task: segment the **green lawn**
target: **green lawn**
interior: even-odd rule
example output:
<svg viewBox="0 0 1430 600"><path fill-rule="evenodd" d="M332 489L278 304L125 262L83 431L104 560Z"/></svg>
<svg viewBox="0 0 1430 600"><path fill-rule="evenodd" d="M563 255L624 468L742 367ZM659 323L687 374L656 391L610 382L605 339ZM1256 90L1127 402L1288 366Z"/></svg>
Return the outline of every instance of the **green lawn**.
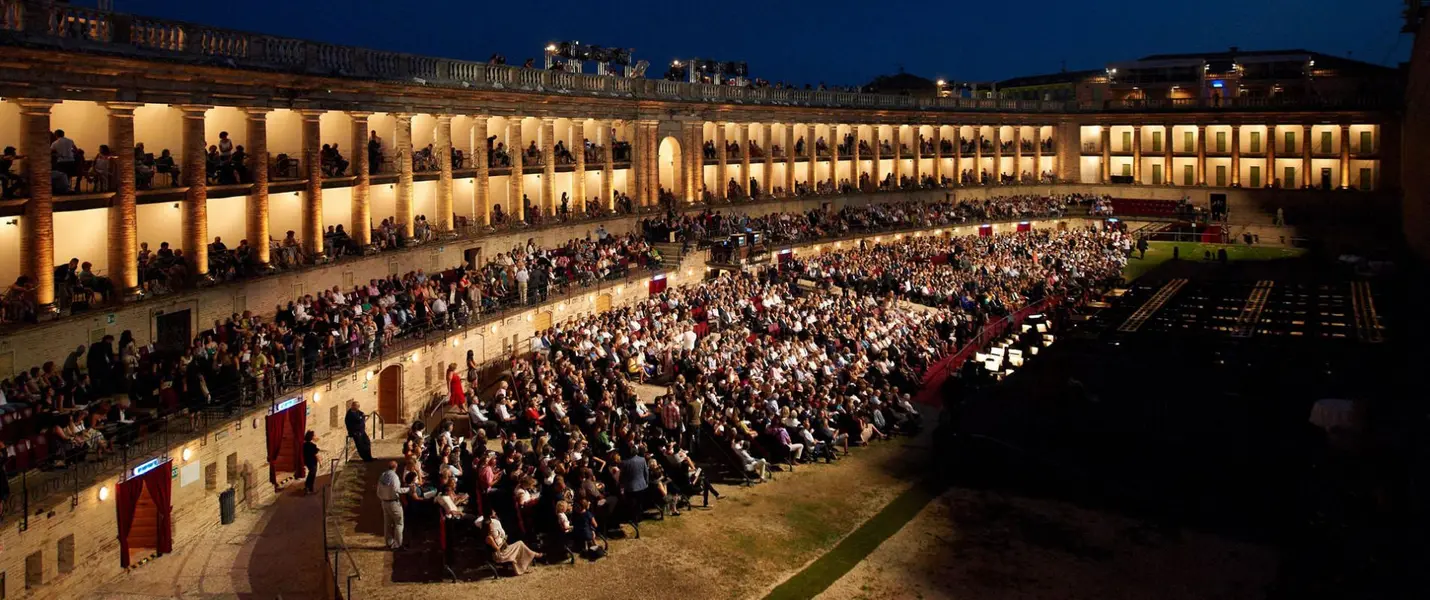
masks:
<svg viewBox="0 0 1430 600"><path fill-rule="evenodd" d="M1193 242L1151 242L1145 258L1139 259L1136 250L1123 271L1124 278L1130 282L1152 270L1172 258L1173 248L1178 248L1180 259L1202 261L1205 252L1210 251L1214 257L1219 249L1226 248L1230 261L1271 260L1300 257L1306 253L1305 249L1229 244L1212 244Z"/></svg>

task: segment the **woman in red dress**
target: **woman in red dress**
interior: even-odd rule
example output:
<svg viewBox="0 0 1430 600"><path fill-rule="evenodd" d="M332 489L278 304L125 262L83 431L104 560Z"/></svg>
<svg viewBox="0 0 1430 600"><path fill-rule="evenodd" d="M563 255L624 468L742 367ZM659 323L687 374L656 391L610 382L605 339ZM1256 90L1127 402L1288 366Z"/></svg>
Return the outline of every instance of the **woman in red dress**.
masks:
<svg viewBox="0 0 1430 600"><path fill-rule="evenodd" d="M456 363L450 363L447 368L447 378L449 385L449 402L450 406L460 409L464 409L466 404L463 383L462 379L458 372Z"/></svg>

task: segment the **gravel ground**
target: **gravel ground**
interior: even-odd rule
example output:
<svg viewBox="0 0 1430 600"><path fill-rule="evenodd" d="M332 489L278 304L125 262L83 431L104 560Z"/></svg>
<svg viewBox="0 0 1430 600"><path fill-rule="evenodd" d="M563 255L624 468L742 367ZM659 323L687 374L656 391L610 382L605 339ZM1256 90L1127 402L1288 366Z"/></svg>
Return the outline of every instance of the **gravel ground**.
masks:
<svg viewBox="0 0 1430 600"><path fill-rule="evenodd" d="M1272 549L1194 532L1163 532L1128 518L1074 507L1065 503L1008 496L996 493L955 489L945 493L821 595L820 600L965 599L991 600L1036 599L1156 600L1262 598L1275 575L1277 560Z"/></svg>
<svg viewBox="0 0 1430 600"><path fill-rule="evenodd" d="M394 581L394 565L411 559L381 549L380 520L365 512L372 503L351 497L354 514L343 531L364 577L354 583L354 596L364 600L407 599L435 594L443 596L475 594L507 600L540 599L578 595L584 599L623 598L758 598L784 578L808 564L911 485L923 472L927 440L903 438L861 449L831 465L802 465L793 473L779 473L775 481L750 487L718 486L722 496L709 510L698 509L641 526L642 539L611 540L609 556L593 563L578 559L575 565L542 566L526 576L488 581L450 583ZM377 475L353 468L349 477L365 479L345 486L369 494ZM389 455L396 451L391 438L375 448L375 455Z"/></svg>

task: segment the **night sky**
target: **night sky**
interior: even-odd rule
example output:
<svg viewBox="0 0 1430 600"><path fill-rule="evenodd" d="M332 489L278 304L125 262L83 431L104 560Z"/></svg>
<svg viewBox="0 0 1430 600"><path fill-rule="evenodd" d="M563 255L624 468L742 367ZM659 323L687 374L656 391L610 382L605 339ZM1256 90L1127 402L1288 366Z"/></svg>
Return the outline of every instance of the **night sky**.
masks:
<svg viewBox="0 0 1430 600"><path fill-rule="evenodd" d="M1069 70L1100 68L1107 63L1156 53L1299 48L1392 66L1408 56L1412 37L1399 33L1401 0L1208 0L1171 2L1118 0L1072 1L1068 0L974 1L855 0L724 2L694 1L555 2L320 0L220 0L216 1L116 0L117 11L250 31L387 50L480 61L499 51L515 64L540 56L546 42L574 39L596 45L635 48L635 58L651 61L650 75L660 75L673 58L702 58L749 62L751 76L800 83L858 84L902 68L913 74L960 81L984 81ZM75 1L75 5L94 5L94 0Z"/></svg>

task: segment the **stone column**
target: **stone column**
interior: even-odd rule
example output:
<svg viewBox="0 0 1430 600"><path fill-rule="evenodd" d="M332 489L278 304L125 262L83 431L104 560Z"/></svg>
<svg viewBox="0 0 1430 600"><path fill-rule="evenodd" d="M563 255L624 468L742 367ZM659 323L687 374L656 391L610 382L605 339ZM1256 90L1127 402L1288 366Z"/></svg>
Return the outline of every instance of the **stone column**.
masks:
<svg viewBox="0 0 1430 600"><path fill-rule="evenodd" d="M600 121L601 129L600 138L603 148L602 197L600 203L608 209L614 209L614 147L613 122L609 120Z"/></svg>
<svg viewBox="0 0 1430 600"><path fill-rule="evenodd" d="M1197 124L1197 154L1196 183L1199 187L1207 185L1206 178L1206 128L1205 124Z"/></svg>
<svg viewBox="0 0 1430 600"><path fill-rule="evenodd" d="M34 284L37 318L42 321L52 320L59 315L55 302L54 266L53 190L51 180L50 141L50 111L55 101L23 99L18 101L21 113L21 154L27 157L24 161L30 196L24 207L21 236L21 273L29 277Z"/></svg>
<svg viewBox="0 0 1430 600"><path fill-rule="evenodd" d="M109 122L109 145L117 157L114 174L117 179L109 222L108 261L109 274L118 296L125 301L137 300L143 295L138 271L137 234L137 184L135 174L135 159L134 110L142 104L135 103L107 103Z"/></svg>
<svg viewBox="0 0 1430 600"><path fill-rule="evenodd" d="M1172 186L1177 185L1176 181L1177 175L1174 171L1174 126L1170 123L1164 124L1164 145L1163 143L1165 183Z"/></svg>
<svg viewBox="0 0 1430 600"><path fill-rule="evenodd" d="M1013 127L1014 155L1015 162L1014 163L1013 174L1016 182L1021 183L1022 161L1023 154L1021 149L1022 133L1023 125L1019 124Z"/></svg>
<svg viewBox="0 0 1430 600"><path fill-rule="evenodd" d="M891 127L893 135L892 147L893 151L893 173L895 188L900 188L904 172L902 161L903 155L903 131L906 126L900 125L895 125Z"/></svg>
<svg viewBox="0 0 1430 600"><path fill-rule="evenodd" d="M943 183L942 179L943 175L942 162L943 155L941 147L942 123L936 123L932 129L931 143L934 149L934 160L932 172L932 176L938 186L942 187Z"/></svg>
<svg viewBox="0 0 1430 600"><path fill-rule="evenodd" d="M507 119L507 147L511 162L509 181L508 208L507 213L512 218L519 221L523 221L527 218L525 212L523 167L522 163L525 147L522 138L521 118L513 116Z"/></svg>
<svg viewBox="0 0 1430 600"><path fill-rule="evenodd" d="M1339 179L1339 188L1343 190L1350 189L1350 155L1351 133L1349 124L1340 124L1339 152L1339 164L1340 168ZM1366 149L1362 148L1361 152L1366 152Z"/></svg>
<svg viewBox="0 0 1430 600"><path fill-rule="evenodd" d="M213 283L209 275L207 215L205 128L205 113L211 107L192 105L177 106L182 112L181 146L183 164L181 168L184 184L187 188L182 216L182 248L195 277L200 284Z"/></svg>
<svg viewBox="0 0 1430 600"><path fill-rule="evenodd" d="M807 125L808 129L808 134L806 146L808 160L807 167L807 185L812 192L817 189L817 177L818 155L815 143L817 131L816 125L812 123ZM788 174L787 169L787 177L791 179L791 183L789 187L793 187L793 176Z"/></svg>
<svg viewBox="0 0 1430 600"><path fill-rule="evenodd" d="M882 182L881 159L880 126L876 124L872 126L873 133L871 146L872 150L872 155L871 182L874 190L878 190Z"/></svg>
<svg viewBox="0 0 1430 600"><path fill-rule="evenodd" d="M1276 130L1277 125L1273 122L1267 124L1268 136L1268 142L1266 148L1266 169L1267 175L1265 183L1265 187L1275 187L1275 183L1279 176L1277 170L1275 162L1276 158L1277 139Z"/></svg>
<svg viewBox="0 0 1430 600"><path fill-rule="evenodd" d="M838 133L838 124L832 123L827 126L830 133L830 142L829 147L830 153L829 168L832 190L837 192L838 188L838 173L837 168L840 162L839 153L839 147L840 139Z"/></svg>
<svg viewBox="0 0 1430 600"><path fill-rule="evenodd" d="M586 162L585 155L586 141L584 119L572 119L571 149L575 160L575 169L573 173L572 204L573 213L584 214L586 203Z"/></svg>
<svg viewBox="0 0 1430 600"><path fill-rule="evenodd" d="M366 146L369 135L369 112L348 112L351 121L352 137L350 146L353 157L351 161L354 177L350 210L350 238L365 253L377 252L371 241L372 226L370 198L371 194L371 179L369 159Z"/></svg>
<svg viewBox="0 0 1430 600"><path fill-rule="evenodd" d="M684 204L689 204L697 201L699 194L696 185L697 158L700 154L699 147L696 141L697 128L696 123L682 122L681 153L681 170L680 175L682 200Z"/></svg>
<svg viewBox="0 0 1430 600"><path fill-rule="evenodd" d="M751 171L750 167L751 163L749 140L751 132L752 124L746 123L739 127L738 133L741 150L741 177L739 184L747 196L753 199L752 191L749 187L749 182L751 178Z"/></svg>
<svg viewBox="0 0 1430 600"><path fill-rule="evenodd" d="M982 154L981 145L982 137L981 124L976 124L972 126L972 136L971 140L974 150L974 163L971 169L972 176L976 183L982 185L981 175L982 169Z"/></svg>
<svg viewBox="0 0 1430 600"><path fill-rule="evenodd" d="M456 237L453 201L452 135L451 131L452 115L442 114L437 116L437 125L434 137L433 153L439 168L439 177L437 183L436 213L434 227L439 237L450 239Z"/></svg>
<svg viewBox="0 0 1430 600"><path fill-rule="evenodd" d="M701 190L705 185L705 123L696 120L691 126L691 201L703 201Z"/></svg>
<svg viewBox="0 0 1430 600"><path fill-rule="evenodd" d="M544 117L541 121L542 126L540 143L543 160L543 169L541 191L542 197L540 203L543 207L543 214L549 217L554 215L557 204L554 185L556 160L554 152L555 142L555 136L554 129L555 119L550 117Z"/></svg>
<svg viewBox="0 0 1430 600"><path fill-rule="evenodd" d="M628 186L631 192L633 206L638 208L644 206L646 202L645 190L647 186L645 167L645 146L644 123L635 120L632 127L633 135L631 146L631 166L628 176Z"/></svg>
<svg viewBox="0 0 1430 600"><path fill-rule="evenodd" d="M410 241L413 233L413 180L412 115L408 113L396 113L395 118L395 146L398 175L396 191L396 222L397 234L402 242Z"/></svg>
<svg viewBox="0 0 1430 600"><path fill-rule="evenodd" d="M1142 148L1141 125L1133 125L1133 171L1134 183L1139 184L1144 183L1142 177Z"/></svg>
<svg viewBox="0 0 1430 600"><path fill-rule="evenodd" d="M266 108L248 108L246 112L246 153L250 160L249 171L252 182L246 208L245 235L250 245L258 270L271 270L269 190L269 156L267 144L267 117L270 111ZM363 155L362 160L366 161L364 146L358 146L356 152Z"/></svg>
<svg viewBox="0 0 1430 600"><path fill-rule="evenodd" d="M729 182L726 130L727 126L726 122L717 122L715 130L715 142L718 160L717 169L717 182L714 191L715 197L721 200L727 200L728 180Z"/></svg>
<svg viewBox="0 0 1430 600"><path fill-rule="evenodd" d="M650 183L647 189L647 206L659 205L658 141L657 122L651 121L646 124L646 132L647 152L646 159L647 179Z"/></svg>
<svg viewBox="0 0 1430 600"><path fill-rule="evenodd" d="M773 140L773 124L765 121L762 125L763 148L764 152L761 180L762 187L765 194L773 196L773 185L774 181L773 174L773 156L772 152ZM792 152L793 148L787 148L786 152Z"/></svg>
<svg viewBox="0 0 1430 600"><path fill-rule="evenodd" d="M489 115L479 114L473 118L473 137L476 142L473 159L473 163L476 170L474 185L474 202L477 222L484 226L490 225L491 206L490 185L490 156L488 150L488 127Z"/></svg>
<svg viewBox="0 0 1430 600"><path fill-rule="evenodd" d="M1101 155L1101 183L1107 184L1111 182L1111 166L1110 162L1111 154L1111 127L1107 125L1102 125L1100 133Z"/></svg>
<svg viewBox="0 0 1430 600"><path fill-rule="evenodd" d="M784 150L785 175L784 180L784 197L793 197L795 193L795 183L796 157L795 148L797 135L796 126L792 123L785 123Z"/></svg>
<svg viewBox="0 0 1430 600"><path fill-rule="evenodd" d="M321 165L320 111L302 110L301 115L301 133L303 152L303 167L307 179L302 207L302 230L300 234L303 250L310 260L320 262L324 253L322 188L323 176Z"/></svg>
<svg viewBox="0 0 1430 600"><path fill-rule="evenodd" d="M1239 124L1231 124L1231 154L1230 183L1231 187L1240 187L1239 172L1240 174L1240 128Z"/></svg>
<svg viewBox="0 0 1430 600"><path fill-rule="evenodd" d="M1302 130L1301 142L1302 146L1302 189L1308 189L1313 186L1312 169L1312 126L1309 124L1304 124Z"/></svg>

